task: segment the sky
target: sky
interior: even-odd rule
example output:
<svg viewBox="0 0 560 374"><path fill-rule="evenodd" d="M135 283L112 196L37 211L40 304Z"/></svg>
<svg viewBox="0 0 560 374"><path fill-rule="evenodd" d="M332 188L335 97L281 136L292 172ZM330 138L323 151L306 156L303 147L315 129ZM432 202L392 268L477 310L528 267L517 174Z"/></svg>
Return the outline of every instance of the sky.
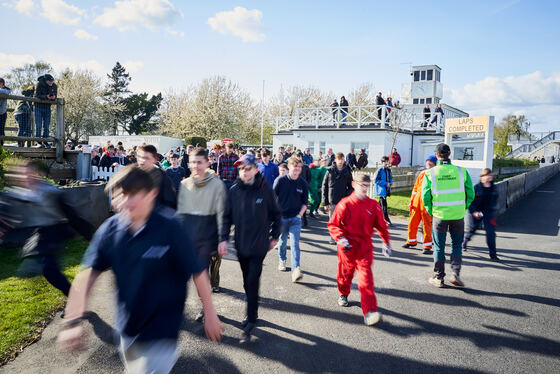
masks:
<svg viewBox="0 0 560 374"><path fill-rule="evenodd" d="M236 82L257 100L261 100L263 79L265 83L265 98L278 93L280 89L295 85L312 85L341 96L363 83L372 82L376 90L399 97L402 83L410 82L410 65L436 64L442 68L443 102L475 115L494 115L498 121L507 114L525 114L531 122L531 131L560 130L560 2L539 0L445 1L349 1L306 0L204 1L151 0L90 1L82 0L0 0L0 12L3 22L0 38L0 75L27 62L48 61L58 72L66 67L88 69L104 77L119 60L132 75L131 90L151 93L179 91L209 76L222 75Z"/></svg>

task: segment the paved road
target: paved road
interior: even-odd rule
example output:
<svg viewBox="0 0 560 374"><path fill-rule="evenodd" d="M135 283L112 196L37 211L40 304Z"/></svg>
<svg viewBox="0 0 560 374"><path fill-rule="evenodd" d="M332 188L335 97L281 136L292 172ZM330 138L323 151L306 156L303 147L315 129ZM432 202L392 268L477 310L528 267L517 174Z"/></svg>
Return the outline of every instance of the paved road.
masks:
<svg viewBox="0 0 560 374"><path fill-rule="evenodd" d="M291 284L289 273L278 273L275 252L266 258L261 287L262 302L260 312L261 322L254 341L248 347L239 347L238 340L241 335L240 322L245 313L239 265L232 254L223 262L221 275L224 292L215 296L215 303L225 327L225 335L221 345L213 345L204 338L202 327L192 320L199 307L192 288L187 302L186 321L180 338L181 356L174 372L251 373L318 372L495 373L560 373L560 246L559 242L560 194L560 174L518 204L499 219L498 246L502 264L488 261L483 236L476 236L464 259L462 277L468 287L464 289L451 288L437 289L427 284L427 279L431 274L432 259L419 251L400 249L406 237L406 222L398 219L391 232L396 253L389 260L380 255L378 239L374 269L377 296L384 321L377 327L363 326L357 287L353 288L348 309L336 306L336 249L326 243L325 217L313 222L302 236L302 267L305 273L302 284ZM121 373L123 368L111 339L113 316L111 275L107 273L97 285L91 305L89 351L72 356L57 353L53 343L61 322L59 317L47 328L41 341L27 348L16 360L0 369L0 373Z"/></svg>

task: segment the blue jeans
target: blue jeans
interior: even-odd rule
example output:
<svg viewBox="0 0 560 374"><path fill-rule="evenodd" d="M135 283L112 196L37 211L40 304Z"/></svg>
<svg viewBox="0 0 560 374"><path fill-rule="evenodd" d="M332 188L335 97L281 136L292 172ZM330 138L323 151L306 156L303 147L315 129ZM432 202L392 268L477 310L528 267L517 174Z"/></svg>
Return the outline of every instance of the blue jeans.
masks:
<svg viewBox="0 0 560 374"><path fill-rule="evenodd" d="M299 244L302 221L298 216L290 218L281 218L282 226L282 231L280 236L278 245L279 251L279 260L286 261L286 255L288 236L289 234L291 253L291 266L292 272L295 268L300 267L300 249Z"/></svg>
<svg viewBox="0 0 560 374"><path fill-rule="evenodd" d="M346 120L347 112L343 111L341 111L342 117L342 122L346 122Z"/></svg>
<svg viewBox="0 0 560 374"><path fill-rule="evenodd" d="M21 114L16 114L14 117L18 124L18 136L22 136L29 137L31 136L31 114L29 113L19 113Z"/></svg>
<svg viewBox="0 0 560 374"><path fill-rule="evenodd" d="M43 138L49 137L49 129L51 117L51 110L50 106L44 108L35 106L34 110L35 120L36 137L45 137ZM43 134L41 136L41 128Z"/></svg>
<svg viewBox="0 0 560 374"><path fill-rule="evenodd" d="M449 231L451 239L451 245L452 249L451 256L451 268L454 275L459 276L462 263L462 244L464 236L464 219L456 220L441 220L435 217L434 216L432 223L434 258L434 272L438 279L443 279L446 275L444 270L445 258L445 245L447 233Z"/></svg>

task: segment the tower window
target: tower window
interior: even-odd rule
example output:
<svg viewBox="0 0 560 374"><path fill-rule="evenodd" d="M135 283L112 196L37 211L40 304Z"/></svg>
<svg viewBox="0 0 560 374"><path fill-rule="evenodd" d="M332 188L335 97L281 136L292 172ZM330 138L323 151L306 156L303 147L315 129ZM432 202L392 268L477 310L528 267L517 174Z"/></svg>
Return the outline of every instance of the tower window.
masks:
<svg viewBox="0 0 560 374"><path fill-rule="evenodd" d="M424 98L420 99L420 104L424 104L424 99L422 99Z"/></svg>
<svg viewBox="0 0 560 374"><path fill-rule="evenodd" d="M413 104L418 104L419 102L420 101L416 98L414 99L413 100Z"/></svg>
<svg viewBox="0 0 560 374"><path fill-rule="evenodd" d="M414 81L419 81L419 71L414 71Z"/></svg>
<svg viewBox="0 0 560 374"><path fill-rule="evenodd" d="M433 80L433 70L429 69L431 70L427 70L427 80L429 81Z"/></svg>
<svg viewBox="0 0 560 374"><path fill-rule="evenodd" d="M436 81L438 81L439 83L440 79L440 71L438 70L436 70L436 75L435 73L436 77Z"/></svg>
<svg viewBox="0 0 560 374"><path fill-rule="evenodd" d="M426 104L432 104L432 98L426 98Z"/></svg>
<svg viewBox="0 0 560 374"><path fill-rule="evenodd" d="M421 71L421 79L422 81L426 79L426 71Z"/></svg>

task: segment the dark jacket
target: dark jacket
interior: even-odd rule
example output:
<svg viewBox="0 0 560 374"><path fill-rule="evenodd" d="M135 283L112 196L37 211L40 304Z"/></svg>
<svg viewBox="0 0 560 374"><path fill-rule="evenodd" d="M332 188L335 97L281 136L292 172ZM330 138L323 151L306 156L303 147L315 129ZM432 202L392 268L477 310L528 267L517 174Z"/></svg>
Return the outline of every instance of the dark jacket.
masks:
<svg viewBox="0 0 560 374"><path fill-rule="evenodd" d="M117 158L113 156L110 156L106 153L102 153L104 154L100 157L98 165L101 168L108 168L112 166L115 162L118 162Z"/></svg>
<svg viewBox="0 0 560 374"><path fill-rule="evenodd" d="M340 107L341 111L348 113L348 108L349 104L347 100L344 100L340 102Z"/></svg>
<svg viewBox="0 0 560 374"><path fill-rule="evenodd" d="M52 94L56 100L57 92L57 86L54 82L52 86L50 86L46 83L44 75L38 78L38 83L36 87L35 93L35 97L42 100L49 100L48 96ZM35 103L36 108L49 108L51 104L39 103Z"/></svg>
<svg viewBox="0 0 560 374"><path fill-rule="evenodd" d="M182 157L181 159L180 166L184 168L186 173L185 179L186 178L190 177L191 173L189 166L189 156L186 152ZM217 162L216 164L216 169L212 169L215 171L217 171Z"/></svg>
<svg viewBox="0 0 560 374"><path fill-rule="evenodd" d="M496 189L495 184L492 182L490 187L484 187L482 183L479 183L474 186L475 196L474 200L469 207L469 211L471 214L475 212L482 212L485 217L492 218L495 216L495 209L498 197L498 193Z"/></svg>
<svg viewBox="0 0 560 374"><path fill-rule="evenodd" d="M334 153L329 156L327 155L328 158L327 163L327 167L329 167L333 165L335 157L335 154Z"/></svg>
<svg viewBox="0 0 560 374"><path fill-rule="evenodd" d="M91 162L92 166L96 166L99 167L100 157L98 153L94 158L93 156Z"/></svg>
<svg viewBox="0 0 560 374"><path fill-rule="evenodd" d="M367 154L363 153L358 155L357 163L357 167L358 169L362 169L366 167L368 163L368 158Z"/></svg>
<svg viewBox="0 0 560 374"><path fill-rule="evenodd" d="M281 211L276 196L271 187L265 181L263 176L258 172L252 185L247 185L238 178L228 192L228 198L224 218L224 226L222 240L228 240L231 224L235 225L234 235L235 247L240 257L258 257L265 256L269 249L271 240L277 240L280 234L281 222Z"/></svg>
<svg viewBox="0 0 560 374"><path fill-rule="evenodd" d="M386 105L386 103L384 99L380 96L378 96L380 95L376 96L376 105Z"/></svg>
<svg viewBox="0 0 560 374"><path fill-rule="evenodd" d="M350 169L353 169L356 165L357 167L357 162L356 155L352 153L348 153L346 157L346 163Z"/></svg>
<svg viewBox="0 0 560 374"><path fill-rule="evenodd" d="M339 170L334 163L328 170L323 181L322 187L323 201L324 205L335 205L343 198L351 194L353 190L352 183L352 173L349 167L345 164L341 170Z"/></svg>
<svg viewBox="0 0 560 374"><path fill-rule="evenodd" d="M302 167L302 171L300 177L301 178L305 181L306 181L308 185L311 183L312 176L311 173L310 167L307 165L303 164Z"/></svg>
<svg viewBox="0 0 560 374"><path fill-rule="evenodd" d="M423 107L425 108L423 109L424 117L425 119L429 119L431 115L431 111L430 108Z"/></svg>

